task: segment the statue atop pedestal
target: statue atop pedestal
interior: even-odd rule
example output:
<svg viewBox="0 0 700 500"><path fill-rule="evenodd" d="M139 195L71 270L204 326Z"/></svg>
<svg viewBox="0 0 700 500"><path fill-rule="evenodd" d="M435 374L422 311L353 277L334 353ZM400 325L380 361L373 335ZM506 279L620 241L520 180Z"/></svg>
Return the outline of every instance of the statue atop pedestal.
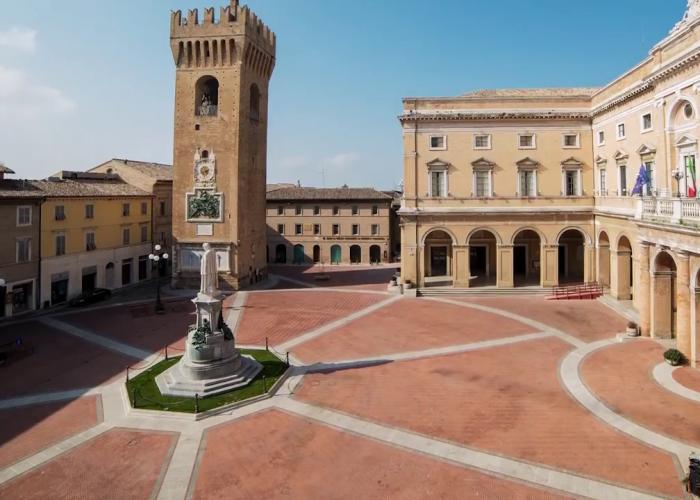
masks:
<svg viewBox="0 0 700 500"><path fill-rule="evenodd" d="M186 343L185 353L180 362L156 377L156 382L162 394L194 397L196 393L202 397L229 391L246 385L252 381L263 368L253 358L243 357L235 347L235 340L222 315L223 296L218 288L218 270L216 253L209 243L204 243L200 269L200 290L192 301L196 308L196 323L190 327Z"/></svg>

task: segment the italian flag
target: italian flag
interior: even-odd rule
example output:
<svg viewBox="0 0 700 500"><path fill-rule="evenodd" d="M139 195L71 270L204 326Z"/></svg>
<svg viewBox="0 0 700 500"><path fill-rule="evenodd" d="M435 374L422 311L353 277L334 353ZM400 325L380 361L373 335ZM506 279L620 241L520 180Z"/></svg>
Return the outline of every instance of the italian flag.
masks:
<svg viewBox="0 0 700 500"><path fill-rule="evenodd" d="M693 198L697 197L696 176L695 156L687 156L686 158L687 192L687 196Z"/></svg>

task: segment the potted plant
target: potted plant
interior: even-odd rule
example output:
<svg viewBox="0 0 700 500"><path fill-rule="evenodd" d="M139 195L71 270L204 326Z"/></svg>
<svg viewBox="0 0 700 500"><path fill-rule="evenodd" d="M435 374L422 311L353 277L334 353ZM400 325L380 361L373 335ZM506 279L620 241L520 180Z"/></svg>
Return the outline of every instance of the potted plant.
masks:
<svg viewBox="0 0 700 500"><path fill-rule="evenodd" d="M664 356L665 361L672 366L677 366L682 363L684 358L682 353L678 350L672 348L665 351Z"/></svg>
<svg viewBox="0 0 700 500"><path fill-rule="evenodd" d="M631 321L627 323L627 325L626 332L628 336L633 337L635 337L639 335L638 325L635 322Z"/></svg>

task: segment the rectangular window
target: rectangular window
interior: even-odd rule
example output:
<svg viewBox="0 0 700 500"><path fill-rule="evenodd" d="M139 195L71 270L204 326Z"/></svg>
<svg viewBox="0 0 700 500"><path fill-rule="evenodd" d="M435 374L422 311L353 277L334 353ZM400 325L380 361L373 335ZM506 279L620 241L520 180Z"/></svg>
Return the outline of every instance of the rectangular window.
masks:
<svg viewBox="0 0 700 500"><path fill-rule="evenodd" d="M655 166L653 161L644 161L644 167L647 173L649 181L644 187L644 189L646 196L652 196L654 191L655 181L655 170L654 166Z"/></svg>
<svg viewBox="0 0 700 500"><path fill-rule="evenodd" d="M379 207L377 205L373 205L371 210L371 214L374 215L378 215L379 213Z"/></svg>
<svg viewBox="0 0 700 500"><path fill-rule="evenodd" d="M379 225L377 224L372 224L371 227L371 232L372 236L378 236L379 234Z"/></svg>
<svg viewBox="0 0 700 500"><path fill-rule="evenodd" d="M302 215L303 211L302 207L300 206L296 206L295 209L295 215Z"/></svg>
<svg viewBox="0 0 700 500"><path fill-rule="evenodd" d="M130 229L128 228L123 228L123 245L129 245L130 243Z"/></svg>
<svg viewBox="0 0 700 500"><path fill-rule="evenodd" d="M314 224L313 227L313 234L316 235L320 235L321 233L321 225L319 224Z"/></svg>
<svg viewBox="0 0 700 500"><path fill-rule="evenodd" d="M31 238L24 238L22 239L18 239L16 243L16 262L18 263L29 262L31 259Z"/></svg>
<svg viewBox="0 0 700 500"><path fill-rule="evenodd" d="M605 169L601 169L599 173L600 187L600 195L603 196L607 196L607 186L606 171Z"/></svg>
<svg viewBox="0 0 700 500"><path fill-rule="evenodd" d="M359 213L359 207L357 206L352 206L352 215L358 215Z"/></svg>
<svg viewBox="0 0 700 500"><path fill-rule="evenodd" d="M335 216L340 215L340 208L338 206L334 206L333 209L333 215Z"/></svg>
<svg viewBox="0 0 700 500"><path fill-rule="evenodd" d="M490 188L490 171L486 170L475 170L474 174L475 178L475 193L477 197L488 197L491 195Z"/></svg>
<svg viewBox="0 0 700 500"><path fill-rule="evenodd" d="M149 260L147 255L139 256L138 261L138 277L139 281L143 281L143 280L147 279L147 275L148 263Z"/></svg>
<svg viewBox="0 0 700 500"><path fill-rule="evenodd" d="M301 224L295 224L295 235L302 235L303 233L303 225Z"/></svg>
<svg viewBox="0 0 700 500"><path fill-rule="evenodd" d="M333 224L332 227L332 233L335 237L336 236L340 235L340 228L339 224Z"/></svg>
<svg viewBox="0 0 700 500"><path fill-rule="evenodd" d="M354 236L358 236L360 233L360 229L359 224L353 224L352 227L352 235Z"/></svg>
<svg viewBox="0 0 700 500"><path fill-rule="evenodd" d="M148 227L147 225L144 225L140 226L140 240L142 243L147 241L148 239Z"/></svg>
<svg viewBox="0 0 700 500"><path fill-rule="evenodd" d="M55 207L55 220L59 221L61 220L65 220L65 211L64 206L60 205L56 206Z"/></svg>
<svg viewBox="0 0 700 500"><path fill-rule="evenodd" d="M647 113L642 116L642 131L648 131L652 129L652 117L651 113Z"/></svg>
<svg viewBox="0 0 700 500"><path fill-rule="evenodd" d="M92 204L86 204L85 207L85 218L88 219L93 219L94 217L94 205Z"/></svg>
<svg viewBox="0 0 700 500"><path fill-rule="evenodd" d="M446 137L442 135L437 136L430 136L429 145L431 150L446 150Z"/></svg>
<svg viewBox="0 0 700 500"><path fill-rule="evenodd" d="M17 227L23 226L27 226L31 225L32 221L32 206L17 206Z"/></svg>
<svg viewBox="0 0 700 500"><path fill-rule="evenodd" d="M280 205L280 206L277 207L277 215L284 215L284 207Z"/></svg>
<svg viewBox="0 0 700 500"><path fill-rule="evenodd" d="M122 209L122 215L125 216L129 216L130 214L130 204L128 203L124 203Z"/></svg>
<svg viewBox="0 0 700 500"><path fill-rule="evenodd" d="M564 137L564 147L569 148L578 148L579 146L579 135L577 134L565 134Z"/></svg>
<svg viewBox="0 0 700 500"><path fill-rule="evenodd" d="M321 211L320 206L314 206L314 210L313 213L315 216L319 216L321 213Z"/></svg>
<svg viewBox="0 0 700 500"><path fill-rule="evenodd" d="M605 142L605 132L603 131L599 131L598 134L598 145L603 145Z"/></svg>
<svg viewBox="0 0 700 500"><path fill-rule="evenodd" d="M166 214L166 203L165 201L161 201L159 205L159 210L160 216L165 216Z"/></svg>
<svg viewBox="0 0 700 500"><path fill-rule="evenodd" d="M93 232L88 232L85 234L86 250L87 251L92 251L96 249L95 237L95 233Z"/></svg>
<svg viewBox="0 0 700 500"><path fill-rule="evenodd" d="M480 134L474 136L474 149L491 149L491 136L487 134Z"/></svg>
<svg viewBox="0 0 700 500"><path fill-rule="evenodd" d="M66 240L65 235L60 234L62 235L56 235L55 247L55 255L58 256L65 255L66 249Z"/></svg>
<svg viewBox="0 0 700 500"><path fill-rule="evenodd" d="M122 260L122 286L130 284L132 279L131 274L132 262L132 258Z"/></svg>
<svg viewBox="0 0 700 500"><path fill-rule="evenodd" d="M617 125L617 139L624 139L626 136L626 131L625 124L621 123Z"/></svg>
<svg viewBox="0 0 700 500"><path fill-rule="evenodd" d="M566 170L565 173L565 192L566 196L578 196L578 171L574 170Z"/></svg>
<svg viewBox="0 0 700 500"><path fill-rule="evenodd" d="M619 171L619 186L620 196L627 196L627 178L626 165L621 165L618 167Z"/></svg>
<svg viewBox="0 0 700 500"><path fill-rule="evenodd" d="M285 225L283 224L278 224L277 227L277 231L280 235L284 235L285 233Z"/></svg>
<svg viewBox="0 0 700 500"><path fill-rule="evenodd" d="M520 190L520 196L526 196L533 197L537 195L536 188L536 174L534 170L522 170L519 172Z"/></svg>
<svg viewBox="0 0 700 500"><path fill-rule="evenodd" d="M519 134L519 140L518 144L519 148L524 149L531 149L535 148L535 138L534 134Z"/></svg>
<svg viewBox="0 0 700 500"><path fill-rule="evenodd" d="M446 172L443 170L434 170L430 172L430 197L445 197L445 188Z"/></svg>
<svg viewBox="0 0 700 500"><path fill-rule="evenodd" d="M141 210L141 215L147 215L148 211L148 209L147 202L141 202L141 206L140 204Z"/></svg>

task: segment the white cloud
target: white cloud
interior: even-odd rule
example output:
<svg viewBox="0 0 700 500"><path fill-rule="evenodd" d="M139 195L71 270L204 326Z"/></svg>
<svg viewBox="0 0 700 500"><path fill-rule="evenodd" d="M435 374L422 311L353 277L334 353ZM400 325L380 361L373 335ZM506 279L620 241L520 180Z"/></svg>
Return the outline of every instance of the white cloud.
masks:
<svg viewBox="0 0 700 500"><path fill-rule="evenodd" d="M36 48L37 31L32 29L21 27L13 27L4 31L0 31L0 47L6 47L32 53Z"/></svg>
<svg viewBox="0 0 700 500"><path fill-rule="evenodd" d="M309 157L302 155L296 156L290 156L281 158L278 163L279 168L286 170L296 170L301 169L307 167L311 165L311 160Z"/></svg>
<svg viewBox="0 0 700 500"><path fill-rule="evenodd" d="M323 162L323 163L334 169L340 170L344 170L349 167L355 164L359 159L359 155L355 153L338 153L326 159Z"/></svg>
<svg viewBox="0 0 700 500"><path fill-rule="evenodd" d="M75 108L75 102L66 96L58 89L32 82L29 76L23 71L16 69L0 66L0 117L10 117L33 118L40 114L53 113L65 113Z"/></svg>

